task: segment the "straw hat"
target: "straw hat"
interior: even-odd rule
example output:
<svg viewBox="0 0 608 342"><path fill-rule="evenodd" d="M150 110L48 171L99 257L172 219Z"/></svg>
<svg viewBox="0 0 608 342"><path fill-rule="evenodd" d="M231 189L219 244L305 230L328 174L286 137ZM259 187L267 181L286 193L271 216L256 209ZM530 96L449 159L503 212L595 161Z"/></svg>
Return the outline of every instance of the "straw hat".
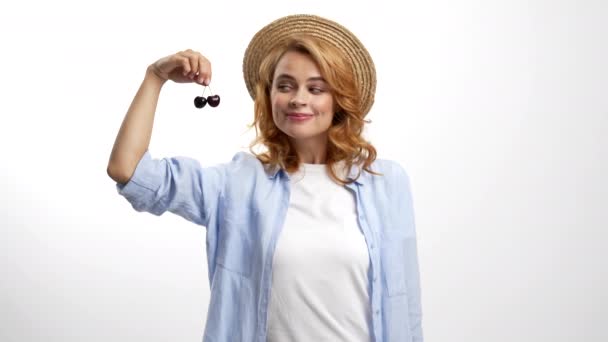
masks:
<svg viewBox="0 0 608 342"><path fill-rule="evenodd" d="M254 35L245 52L243 63L243 72L246 86L252 98L255 99L255 86L258 81L258 75L260 64L270 51L282 42L295 34L307 34L323 40L338 48L346 57L351 62L355 76L355 80L359 85L362 108L365 116L369 111L374 101L376 86L376 74L373 60L364 46L353 33L338 23L315 15L300 15L285 16L274 21L264 27Z"/></svg>

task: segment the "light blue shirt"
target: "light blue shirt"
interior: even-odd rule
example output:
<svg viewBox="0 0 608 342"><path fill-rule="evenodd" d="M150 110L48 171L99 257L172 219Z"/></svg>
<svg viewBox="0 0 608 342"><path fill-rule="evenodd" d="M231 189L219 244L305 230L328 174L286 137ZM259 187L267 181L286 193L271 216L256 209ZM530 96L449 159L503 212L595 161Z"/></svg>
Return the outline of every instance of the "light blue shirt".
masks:
<svg viewBox="0 0 608 342"><path fill-rule="evenodd" d="M197 160L186 157L155 159L146 151L131 178L126 184L116 184L119 193L129 201L135 210L160 215L168 211L207 228L206 240L208 271L211 293L203 342L266 342L267 314L272 276L272 261L277 239L281 231L289 204L290 188L290 174L281 169L265 166L250 153L237 152L230 162L203 168ZM377 158L370 168L384 175L379 176L363 171L357 181L344 186L354 194L359 225L366 241L370 260L368 275L370 307L372 315L370 341L383 342L423 342L421 322L422 311L415 224L409 178L404 169L396 162ZM348 175L353 180L360 170L355 166Z"/></svg>

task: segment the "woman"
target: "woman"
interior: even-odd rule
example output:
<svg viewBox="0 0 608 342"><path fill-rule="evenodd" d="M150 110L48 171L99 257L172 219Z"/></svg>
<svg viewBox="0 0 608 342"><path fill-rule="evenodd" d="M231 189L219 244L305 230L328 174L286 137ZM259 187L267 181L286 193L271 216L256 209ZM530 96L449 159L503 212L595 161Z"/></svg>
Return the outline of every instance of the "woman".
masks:
<svg viewBox="0 0 608 342"><path fill-rule="evenodd" d="M168 210L207 228L206 242L211 296L203 341L422 341L420 289L413 208L408 176L397 162L376 158L376 150L361 137L365 117L373 103L376 81L373 63L366 49L352 33L337 23L317 16L291 15L277 20L262 28L252 39L245 54L243 66L246 86L255 102L256 139L249 148L261 143L267 149L263 154L237 152L230 162L204 168L194 159L183 157L152 159L148 150L155 108L162 85L168 80L180 83L193 82L208 85L211 80L210 62L197 51L187 50L161 59L149 66L144 80L122 124L108 166L108 173L117 183L117 190L138 210L160 215Z"/></svg>

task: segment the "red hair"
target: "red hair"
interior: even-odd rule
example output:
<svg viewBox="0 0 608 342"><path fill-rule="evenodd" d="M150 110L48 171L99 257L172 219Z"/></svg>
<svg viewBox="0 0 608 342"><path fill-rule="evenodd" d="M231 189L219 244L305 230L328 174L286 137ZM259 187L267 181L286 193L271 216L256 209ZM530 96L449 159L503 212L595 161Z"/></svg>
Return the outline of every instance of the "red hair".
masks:
<svg viewBox="0 0 608 342"><path fill-rule="evenodd" d="M378 175L383 175L370 170L370 166L376 158L376 149L362 137L363 126L366 121L361 106L359 90L354 78L352 68L346 58L334 47L319 39L309 36L300 35L293 37L270 52L262 62L260 66L258 82L255 89L256 93L254 107L254 122L247 127L256 127L256 137L249 147L250 151L263 163L272 166L278 166L291 173L299 169L300 161L298 156L287 135L276 126L273 120L270 98L270 92L276 67L282 56L289 51L295 51L307 55L313 59L318 67L322 76L330 87L335 105L332 123L328 130L328 140L326 162L330 176L333 180L343 185L355 181L339 179L334 170L334 165L338 162L343 161L347 171L354 165L358 165L367 172ZM258 154L253 151L253 147L259 144L264 145L268 151Z"/></svg>

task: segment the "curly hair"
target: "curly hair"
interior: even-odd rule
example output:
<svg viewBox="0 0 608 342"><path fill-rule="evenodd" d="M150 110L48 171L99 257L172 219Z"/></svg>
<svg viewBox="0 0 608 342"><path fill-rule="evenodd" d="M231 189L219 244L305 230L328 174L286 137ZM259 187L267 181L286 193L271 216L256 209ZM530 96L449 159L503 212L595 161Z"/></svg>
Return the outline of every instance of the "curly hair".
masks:
<svg viewBox="0 0 608 342"><path fill-rule="evenodd" d="M334 115L331 125L328 130L328 140L326 162L330 177L336 182L342 185L349 184L360 177L362 169L372 174L383 175L373 171L369 168L376 158L376 149L361 136L365 122L372 122L363 119L364 115L362 111L359 90L353 75L352 69L347 59L334 47L315 37L304 35L297 35L281 44L267 55L260 65L259 80L255 87L254 120L248 127L256 127L256 137L249 146L250 151L264 164L268 164L272 167L277 166L291 173L299 169L301 162L287 135L276 126L273 120L270 93L276 67L281 58L286 52L293 51L308 55L317 65L321 74L330 87L334 102ZM360 166L359 172L355 179L349 180L344 180L338 177L334 168L338 162L343 162L346 170L350 170L355 165ZM253 151L253 147L260 144L268 150L259 154Z"/></svg>

